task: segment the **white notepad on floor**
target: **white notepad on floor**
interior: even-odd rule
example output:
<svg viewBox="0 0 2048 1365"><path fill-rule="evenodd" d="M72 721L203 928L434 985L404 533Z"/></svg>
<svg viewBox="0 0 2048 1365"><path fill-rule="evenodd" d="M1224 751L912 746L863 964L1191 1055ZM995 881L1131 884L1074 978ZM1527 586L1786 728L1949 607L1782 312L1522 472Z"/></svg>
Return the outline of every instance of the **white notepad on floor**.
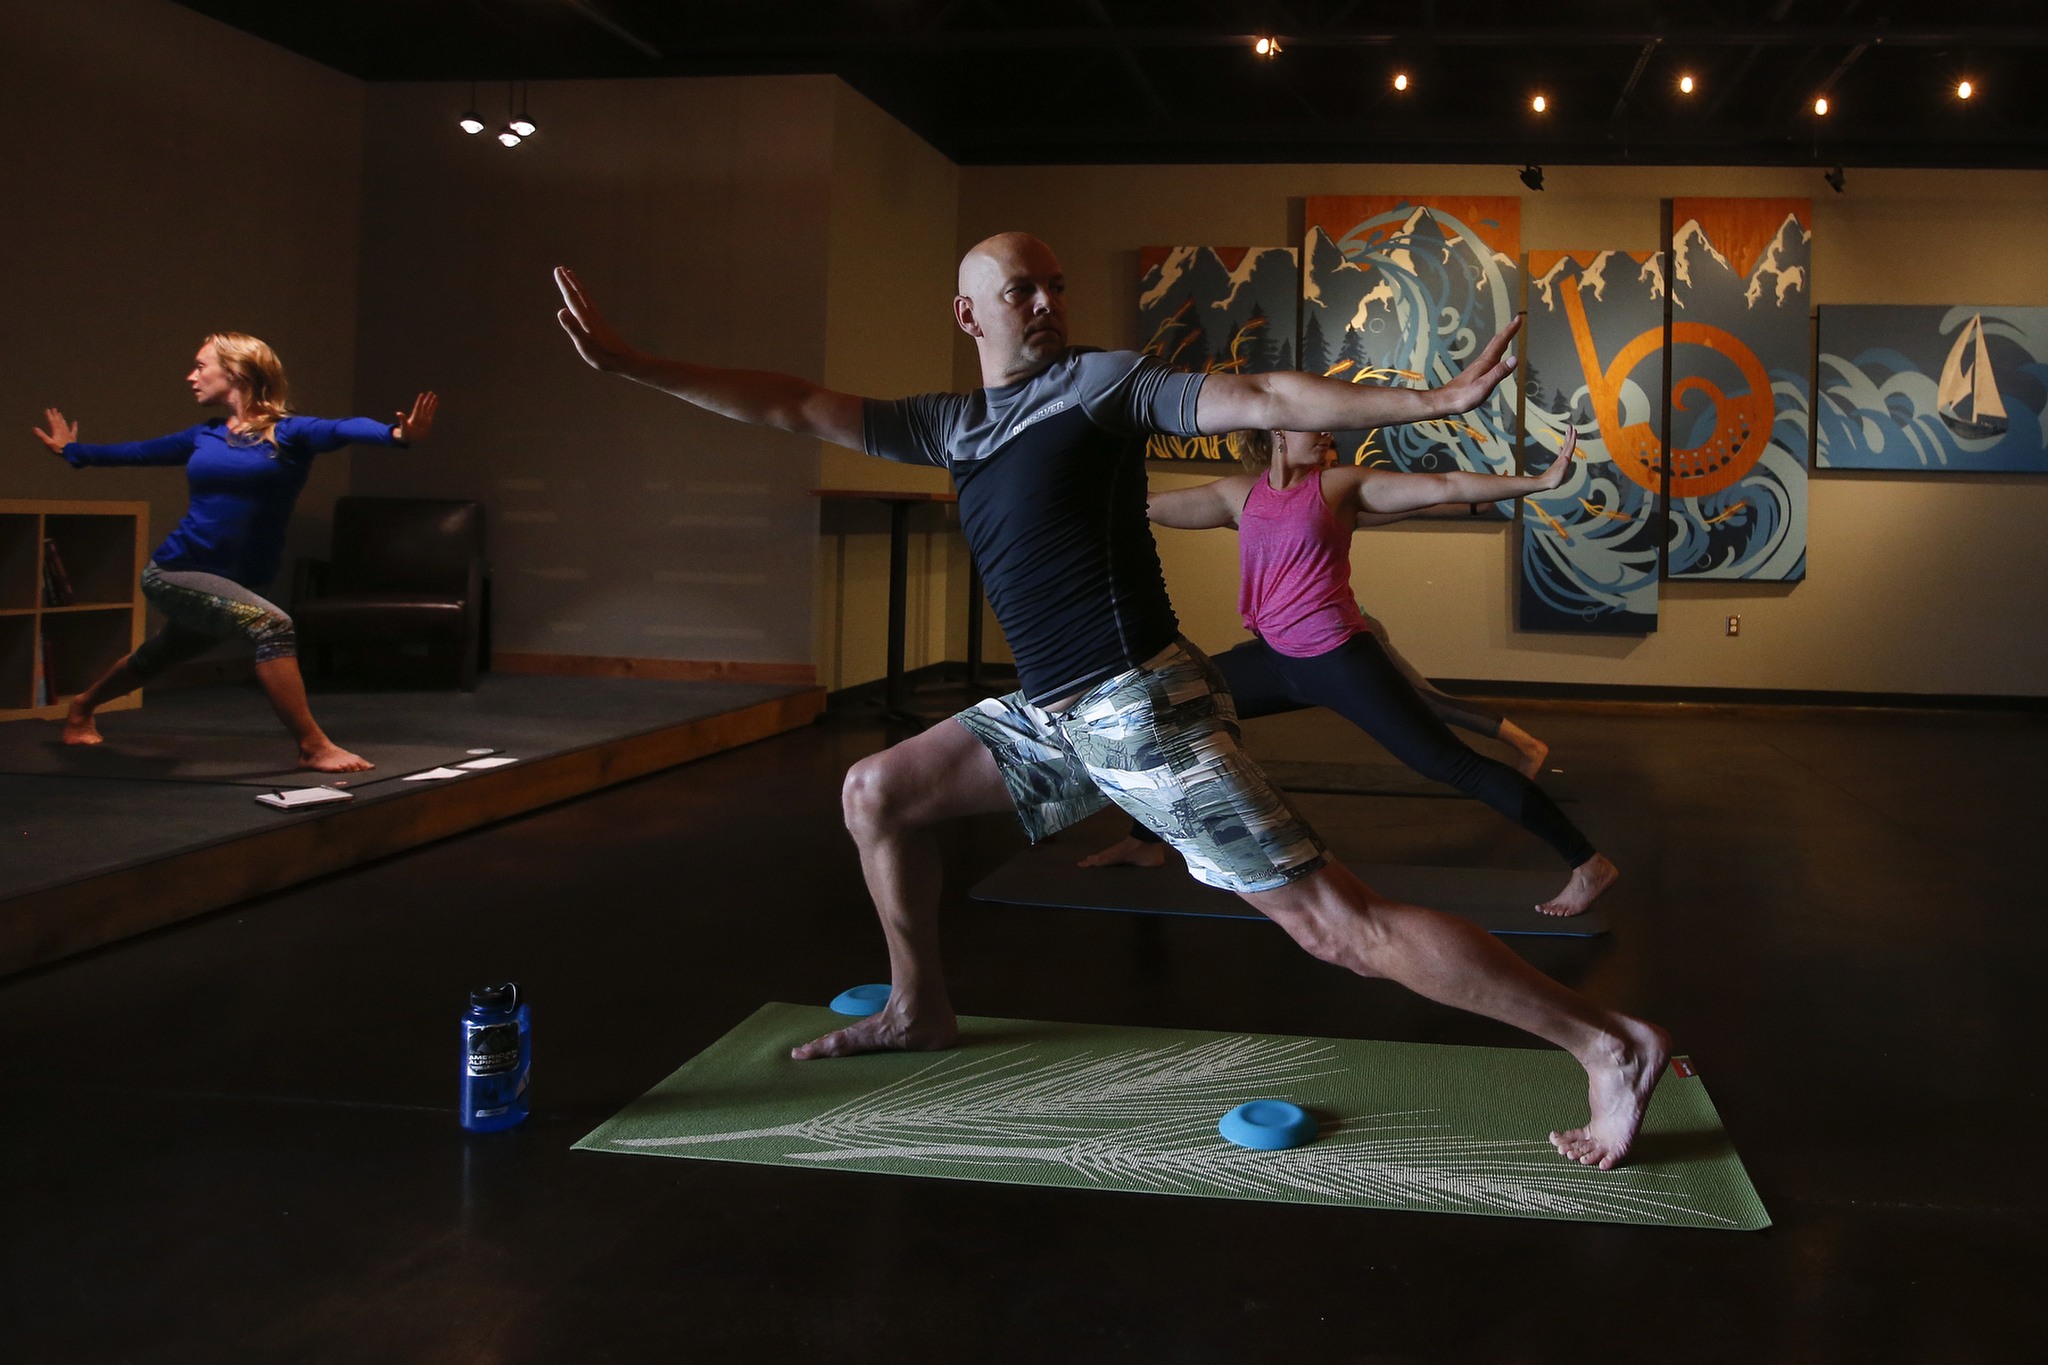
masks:
<svg viewBox="0 0 2048 1365"><path fill-rule="evenodd" d="M254 798L257 802L281 809L288 810L337 802L353 801L353 793L323 786L303 788L283 788L259 795Z"/></svg>
<svg viewBox="0 0 2048 1365"><path fill-rule="evenodd" d="M443 766L407 775L400 780L411 782L418 781L439 780L459 777L465 775L460 770Z"/></svg>

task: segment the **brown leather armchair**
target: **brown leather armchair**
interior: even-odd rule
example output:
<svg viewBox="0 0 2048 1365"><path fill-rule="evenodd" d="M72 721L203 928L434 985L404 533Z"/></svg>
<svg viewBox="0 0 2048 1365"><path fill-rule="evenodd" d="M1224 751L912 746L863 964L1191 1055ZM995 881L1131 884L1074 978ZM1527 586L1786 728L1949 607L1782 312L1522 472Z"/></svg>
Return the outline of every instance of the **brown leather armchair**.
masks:
<svg viewBox="0 0 2048 1365"><path fill-rule="evenodd" d="M331 561L302 563L292 610L302 644L308 652L339 644L426 641L433 656L453 656L462 691L475 690L484 633L485 519L481 503L441 499L344 496L335 502Z"/></svg>

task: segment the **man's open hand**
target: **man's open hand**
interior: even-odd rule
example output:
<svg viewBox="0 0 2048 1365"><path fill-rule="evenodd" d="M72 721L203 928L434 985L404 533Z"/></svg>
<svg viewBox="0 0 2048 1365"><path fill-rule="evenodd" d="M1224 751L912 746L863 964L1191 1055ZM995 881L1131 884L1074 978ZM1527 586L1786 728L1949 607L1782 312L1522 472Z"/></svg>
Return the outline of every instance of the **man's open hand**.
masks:
<svg viewBox="0 0 2048 1365"><path fill-rule="evenodd" d="M1506 353L1511 343L1523 324L1519 316L1493 337L1475 358L1452 380L1436 390L1444 405L1446 416L1472 410L1482 403L1516 366L1516 358Z"/></svg>
<svg viewBox="0 0 2048 1365"><path fill-rule="evenodd" d="M619 369L633 350L598 313L574 272L566 267L556 267L554 278L566 306L557 312L558 320L583 359L595 369L607 372Z"/></svg>

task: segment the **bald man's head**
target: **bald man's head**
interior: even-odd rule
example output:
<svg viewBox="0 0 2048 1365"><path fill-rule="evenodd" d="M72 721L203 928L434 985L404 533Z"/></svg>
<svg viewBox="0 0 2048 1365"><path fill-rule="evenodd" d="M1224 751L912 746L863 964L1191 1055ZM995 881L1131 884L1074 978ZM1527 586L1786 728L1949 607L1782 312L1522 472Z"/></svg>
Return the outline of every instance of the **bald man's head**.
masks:
<svg viewBox="0 0 2048 1365"><path fill-rule="evenodd" d="M1034 265L1047 273L1057 274L1061 270L1056 258L1043 241L1026 232L1005 232L988 237L968 250L959 264L958 290L961 295L975 298L977 290L997 284L1020 269L1029 269Z"/></svg>
<svg viewBox="0 0 2048 1365"><path fill-rule="evenodd" d="M956 321L975 341L981 358L984 382L991 385L1014 382L1042 372L1067 346L1065 279L1057 258L1043 242L1028 233L1010 232L989 237L968 251L960 262L955 309Z"/></svg>

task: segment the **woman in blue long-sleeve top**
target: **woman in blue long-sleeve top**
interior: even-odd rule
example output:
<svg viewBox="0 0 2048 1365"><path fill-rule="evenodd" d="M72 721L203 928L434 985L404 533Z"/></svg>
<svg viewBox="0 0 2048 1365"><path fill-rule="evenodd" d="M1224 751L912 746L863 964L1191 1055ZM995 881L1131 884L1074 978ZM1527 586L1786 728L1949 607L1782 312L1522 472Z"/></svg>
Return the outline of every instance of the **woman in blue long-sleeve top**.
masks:
<svg viewBox="0 0 2048 1365"><path fill-rule="evenodd" d="M282 364L268 345L242 333L216 333L204 340L187 380L198 404L226 407L228 416L171 435L130 444L90 445L77 442L78 428L53 407L45 411L50 427L36 436L73 466L184 465L191 491L189 511L157 549L141 577L143 593L169 623L72 700L63 731L66 744L96 744L95 708L142 685L166 668L202 653L219 640L241 636L256 645L256 676L277 713L298 743L300 767L329 772L363 771L373 765L333 743L311 716L297 659L293 623L286 613L261 595L279 569L286 527L315 455L354 443L404 446L429 435L438 397L426 391L391 424L369 418L323 419L292 414Z"/></svg>

